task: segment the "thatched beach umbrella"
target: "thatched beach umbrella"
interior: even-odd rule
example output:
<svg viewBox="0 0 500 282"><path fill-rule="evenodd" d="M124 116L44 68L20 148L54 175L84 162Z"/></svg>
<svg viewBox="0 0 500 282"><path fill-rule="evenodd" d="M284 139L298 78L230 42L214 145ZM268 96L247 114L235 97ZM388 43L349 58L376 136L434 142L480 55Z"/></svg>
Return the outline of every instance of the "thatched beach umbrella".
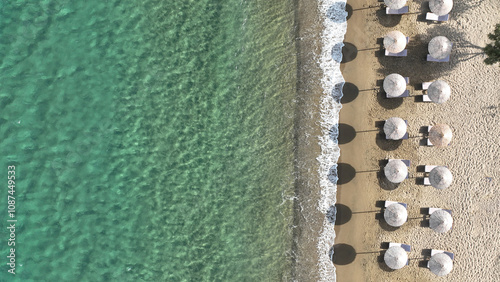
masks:
<svg viewBox="0 0 500 282"><path fill-rule="evenodd" d="M390 268L395 270L400 269L405 266L408 260L408 256L406 251L401 247L399 246L392 246L385 252L384 256L384 260L387 266Z"/></svg>
<svg viewBox="0 0 500 282"><path fill-rule="evenodd" d="M388 180L394 183L399 183L406 179L408 172L407 166L400 160L390 160L386 166L384 168L384 173Z"/></svg>
<svg viewBox="0 0 500 282"><path fill-rule="evenodd" d="M404 77L398 74L394 73L389 75L384 79L383 84L383 88L386 93L387 93L387 97L397 97L401 95L406 89L406 81Z"/></svg>
<svg viewBox="0 0 500 282"><path fill-rule="evenodd" d="M433 38L432 38L430 42L429 41L428 49L429 53L433 58L438 59L443 59L447 57L447 56L451 54L452 44L450 40L443 36L438 36Z"/></svg>
<svg viewBox="0 0 500 282"><path fill-rule="evenodd" d="M430 217L430 228L434 230L435 232L439 233L443 233L449 231L451 228L453 223L453 219L451 215L451 214L444 210L437 210L432 213Z"/></svg>
<svg viewBox="0 0 500 282"><path fill-rule="evenodd" d="M431 272L439 276L444 276L450 273L453 267L453 262L452 260L447 254L443 253L439 253L432 256L429 261L428 266Z"/></svg>
<svg viewBox="0 0 500 282"><path fill-rule="evenodd" d="M451 129L448 125L444 124L438 124L434 126L429 130L429 140L434 146L441 147L445 147L449 145L452 139L452 133Z"/></svg>
<svg viewBox="0 0 500 282"><path fill-rule="evenodd" d="M451 173L448 168L447 168L443 166L437 166L431 170L429 174L429 178L430 184L434 187L438 189L444 189L450 186L452 182L453 178Z"/></svg>
<svg viewBox="0 0 500 282"><path fill-rule="evenodd" d="M444 81L440 80L435 80L437 81L432 82L428 88L427 93L430 99L435 103L441 104L447 101L450 97L451 93L451 89L449 85Z"/></svg>
<svg viewBox="0 0 500 282"><path fill-rule="evenodd" d="M407 130L407 126L404 120L400 118L396 117L391 117L385 121L383 129L387 139L399 140L405 136Z"/></svg>
<svg viewBox="0 0 500 282"><path fill-rule="evenodd" d="M400 9L404 7L406 3L406 0L384 0L385 5L391 9Z"/></svg>
<svg viewBox="0 0 500 282"><path fill-rule="evenodd" d="M402 205L398 203L394 203L386 207L386 208L384 212L384 218L387 223L391 226L396 227L398 227L404 224L407 220L407 212L406 208Z"/></svg>
<svg viewBox="0 0 500 282"><path fill-rule="evenodd" d="M430 0L429 4L431 12L439 16L442 16L448 14L451 10L453 6L453 0Z"/></svg>
<svg viewBox="0 0 500 282"><path fill-rule="evenodd" d="M401 52L405 49L406 45L406 38L404 34L399 31L391 31L384 37L383 42L384 48L388 50L389 52L393 53L397 53Z"/></svg>

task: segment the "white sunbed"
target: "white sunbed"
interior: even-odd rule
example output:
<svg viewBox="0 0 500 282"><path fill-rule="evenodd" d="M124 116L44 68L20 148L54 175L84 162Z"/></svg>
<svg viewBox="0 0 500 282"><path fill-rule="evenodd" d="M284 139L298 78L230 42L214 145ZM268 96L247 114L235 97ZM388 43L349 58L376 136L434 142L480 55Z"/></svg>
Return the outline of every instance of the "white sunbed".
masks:
<svg viewBox="0 0 500 282"><path fill-rule="evenodd" d="M434 254L444 253L449 256L453 261L454 259L454 255L453 253L441 250L437 250L431 249L431 256L436 255Z"/></svg>
<svg viewBox="0 0 500 282"><path fill-rule="evenodd" d="M400 57L406 57L407 55L407 49L404 49L404 50L398 53L392 53L386 50L385 51L385 56Z"/></svg>
<svg viewBox="0 0 500 282"><path fill-rule="evenodd" d="M434 146L429 139L428 137L427 140L427 146ZM432 126L428 126L427 129L427 133L429 133L430 129L431 131Z"/></svg>
<svg viewBox="0 0 500 282"><path fill-rule="evenodd" d="M399 202L391 201L386 200L384 204L384 207L388 207L389 205L397 203L398 204L400 204L406 208L407 208L407 204Z"/></svg>
<svg viewBox="0 0 500 282"><path fill-rule="evenodd" d="M423 82L422 85L422 90L427 90L430 85L433 82ZM423 97L423 102L432 102L432 101L427 94L424 94Z"/></svg>
<svg viewBox="0 0 500 282"><path fill-rule="evenodd" d="M406 244L398 243L394 243L390 242L389 244L389 248L394 246L398 246L404 249L405 251L410 252L411 250L411 246Z"/></svg>
<svg viewBox="0 0 500 282"><path fill-rule="evenodd" d="M395 15L407 13L409 12L409 6L405 6L399 9L391 9L387 7L386 10L386 14L391 15Z"/></svg>
<svg viewBox="0 0 500 282"><path fill-rule="evenodd" d="M443 210L447 212L451 215L452 215L452 211L447 209L435 208L428 208L428 215L430 215L434 212L439 210Z"/></svg>
<svg viewBox="0 0 500 282"><path fill-rule="evenodd" d="M449 62L450 56L449 54L446 58L442 59L437 59L433 58L429 53L427 56L427 61L434 62Z"/></svg>
<svg viewBox="0 0 500 282"><path fill-rule="evenodd" d="M432 85L432 82L431 82L423 82L422 84L422 88L423 90L427 90L431 83Z"/></svg>
<svg viewBox="0 0 500 282"><path fill-rule="evenodd" d="M438 166L434 165L426 165L424 166L424 170L427 174L428 173L433 169Z"/></svg>
<svg viewBox="0 0 500 282"><path fill-rule="evenodd" d="M448 21L449 18L449 14L443 15L444 16L439 16L436 14L429 12L426 15L426 20L431 21Z"/></svg>

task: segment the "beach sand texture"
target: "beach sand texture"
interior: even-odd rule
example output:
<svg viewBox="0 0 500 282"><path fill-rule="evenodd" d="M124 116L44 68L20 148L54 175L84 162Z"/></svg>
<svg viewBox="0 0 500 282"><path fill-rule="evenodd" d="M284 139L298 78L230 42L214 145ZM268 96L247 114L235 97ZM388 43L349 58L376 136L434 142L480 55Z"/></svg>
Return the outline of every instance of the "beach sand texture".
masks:
<svg viewBox="0 0 500 282"><path fill-rule="evenodd" d="M430 11L428 1L408 1L410 13L402 16L387 16L383 2L356 0L348 2L348 10L352 7L352 15L348 20L348 30L345 38L347 59L341 68L346 82L340 119L339 142L341 150L337 200L338 214L336 231L334 263L339 281L500 281L500 196L498 192L500 181L500 81L500 67L484 65L481 47L488 43L487 34L492 32L496 23L500 22L500 2L496 0L455 1L449 22L433 23L425 22L425 13ZM406 243L412 246L409 265L393 272L383 263L384 242ZM409 37L408 58L384 57L380 39L391 30L399 30ZM451 171L455 180L449 188L442 190L422 185L423 165L446 165ZM429 257L430 249L446 250L455 253L454 268L446 277L438 277L425 268L425 258ZM381 173L384 160L390 158L411 159L410 178L397 185L389 184ZM398 73L409 78L410 98L386 99L380 89L383 78L390 73ZM422 103L421 83L439 79L446 81L452 88L451 98L444 104ZM451 231L440 235L429 228L423 214L426 207L452 209L454 223ZM408 222L399 228L391 228L383 220L381 203L384 199L408 203ZM439 35L446 36L454 43L449 63L426 62L427 44L431 38ZM453 130L452 144L445 148L427 147L422 136L426 126L447 123ZM400 117L408 121L409 140L388 142L380 135L382 122L389 117Z"/></svg>

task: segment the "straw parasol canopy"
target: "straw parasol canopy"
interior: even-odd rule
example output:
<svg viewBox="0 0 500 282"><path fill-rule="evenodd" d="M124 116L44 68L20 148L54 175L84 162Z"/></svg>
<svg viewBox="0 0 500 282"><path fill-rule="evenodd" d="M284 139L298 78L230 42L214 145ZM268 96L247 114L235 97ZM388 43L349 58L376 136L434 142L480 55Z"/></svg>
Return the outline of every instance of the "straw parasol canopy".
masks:
<svg viewBox="0 0 500 282"><path fill-rule="evenodd" d="M395 270L400 269L405 266L408 260L408 256L407 253L402 247L398 246L392 246L385 252L384 256L384 260L387 266Z"/></svg>
<svg viewBox="0 0 500 282"><path fill-rule="evenodd" d="M388 225L395 227L398 227L404 224L407 220L407 212L406 208L402 205L398 203L393 203L386 208L384 212L384 218Z"/></svg>
<svg viewBox="0 0 500 282"><path fill-rule="evenodd" d="M428 88L427 93L430 99L435 103L441 104L447 101L450 97L451 93L451 89L449 85L444 81L440 80L435 80L437 81L432 82Z"/></svg>
<svg viewBox="0 0 500 282"><path fill-rule="evenodd" d="M389 75L384 79L383 84L383 88L385 92L386 92L388 97L397 97L401 95L406 89L406 81L404 77L398 74L394 73Z"/></svg>
<svg viewBox="0 0 500 282"><path fill-rule="evenodd" d="M450 55L452 47L452 44L450 40L443 36L439 36L432 38L430 42L429 41L428 49L429 53L433 58L438 59L443 59Z"/></svg>
<svg viewBox="0 0 500 282"><path fill-rule="evenodd" d="M452 182L453 178L451 172L446 167L442 166L437 166L431 170L429 174L429 178L430 184L434 187L438 189L444 189L450 186Z"/></svg>
<svg viewBox="0 0 500 282"><path fill-rule="evenodd" d="M396 117L391 117L385 121L383 129L385 134L388 139L398 140L402 138L403 138L406 133L407 129L407 126L404 120L400 118Z"/></svg>
<svg viewBox="0 0 500 282"><path fill-rule="evenodd" d="M432 256L429 261L428 266L431 272L438 276L444 276L450 273L453 267L453 262L452 260L447 254L443 253L439 253Z"/></svg>
<svg viewBox="0 0 500 282"><path fill-rule="evenodd" d="M430 217L430 228L434 230L435 232L439 233L443 233L449 231L451 228L453 223L453 219L451 215L447 211L443 210L437 210L432 213Z"/></svg>
<svg viewBox="0 0 500 282"><path fill-rule="evenodd" d="M406 45L406 38L404 34L399 31L391 31L385 36L383 42L385 50L386 48L389 52L393 53L397 53L401 52L405 49Z"/></svg>
<svg viewBox="0 0 500 282"><path fill-rule="evenodd" d="M449 13L451 10L453 6L453 0L430 0L429 4L431 12L439 16L443 16Z"/></svg>
<svg viewBox="0 0 500 282"><path fill-rule="evenodd" d="M406 3L406 0L384 0L384 3L391 9L400 9L404 7Z"/></svg>
<svg viewBox="0 0 500 282"><path fill-rule="evenodd" d="M438 124L434 126L429 130L429 137L428 137L431 143L435 146L440 147L444 147L448 146L452 139L452 133L451 129L448 125L444 124Z"/></svg>
<svg viewBox="0 0 500 282"><path fill-rule="evenodd" d="M388 180L394 183L399 183L406 179L406 177L408 174L408 170L406 165L400 160L390 160L386 166L384 168L384 173Z"/></svg>

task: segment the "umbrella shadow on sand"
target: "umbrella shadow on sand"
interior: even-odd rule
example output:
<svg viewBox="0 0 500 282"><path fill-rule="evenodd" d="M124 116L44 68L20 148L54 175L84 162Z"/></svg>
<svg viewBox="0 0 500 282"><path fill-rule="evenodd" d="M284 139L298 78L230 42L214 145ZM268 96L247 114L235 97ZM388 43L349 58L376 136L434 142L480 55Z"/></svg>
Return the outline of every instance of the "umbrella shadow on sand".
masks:
<svg viewBox="0 0 500 282"><path fill-rule="evenodd" d="M330 132L330 136L334 142L341 145L346 144L352 141L356 136L356 130L351 126L347 124L343 123L339 123L338 125L331 128Z"/></svg>
<svg viewBox="0 0 500 282"><path fill-rule="evenodd" d="M359 94L359 88L354 84L349 82L345 82L342 89L343 95L341 99L341 103L344 104L351 102L356 99Z"/></svg>
<svg viewBox="0 0 500 282"><path fill-rule="evenodd" d="M329 217L329 221L334 224L337 225L342 225L348 222L349 222L352 217L352 213L351 209L347 206L342 204L336 203L334 206L330 207L329 212L327 213L327 217L329 216L328 215L332 215L333 211L335 211L335 218Z"/></svg>
<svg viewBox="0 0 500 282"><path fill-rule="evenodd" d="M341 185L345 184L349 182L354 178L356 174L356 170L350 164L344 163L338 163L336 167L337 173L337 179L336 183L337 185Z"/></svg>
<svg viewBox="0 0 500 282"><path fill-rule="evenodd" d="M381 8L376 11L376 15L378 19L380 24L385 27L394 27L398 25L401 21L402 17L402 15L387 15L385 6L383 5L382 4Z"/></svg>
<svg viewBox="0 0 500 282"><path fill-rule="evenodd" d="M387 98L386 95L387 95L383 88L383 83L384 79L381 79L376 81L376 86L379 87L376 95L378 104L386 109L395 109L402 105L403 101L404 98Z"/></svg>
<svg viewBox="0 0 500 282"><path fill-rule="evenodd" d="M357 253L356 255L356 251L351 245L340 243L342 244L337 244L333 245L329 252L330 257L334 265L346 265L351 263L355 260Z"/></svg>
<svg viewBox="0 0 500 282"><path fill-rule="evenodd" d="M376 143L379 148L385 151L391 151L395 150L402 144L403 140L392 140L386 139L386 137L384 133L380 133L376 135Z"/></svg>
<svg viewBox="0 0 500 282"><path fill-rule="evenodd" d="M357 57L358 50L357 48L354 44L347 42L341 42L334 45L331 52L332 57L336 62L344 64L349 62L353 60ZM341 57L338 55L341 54Z"/></svg>

